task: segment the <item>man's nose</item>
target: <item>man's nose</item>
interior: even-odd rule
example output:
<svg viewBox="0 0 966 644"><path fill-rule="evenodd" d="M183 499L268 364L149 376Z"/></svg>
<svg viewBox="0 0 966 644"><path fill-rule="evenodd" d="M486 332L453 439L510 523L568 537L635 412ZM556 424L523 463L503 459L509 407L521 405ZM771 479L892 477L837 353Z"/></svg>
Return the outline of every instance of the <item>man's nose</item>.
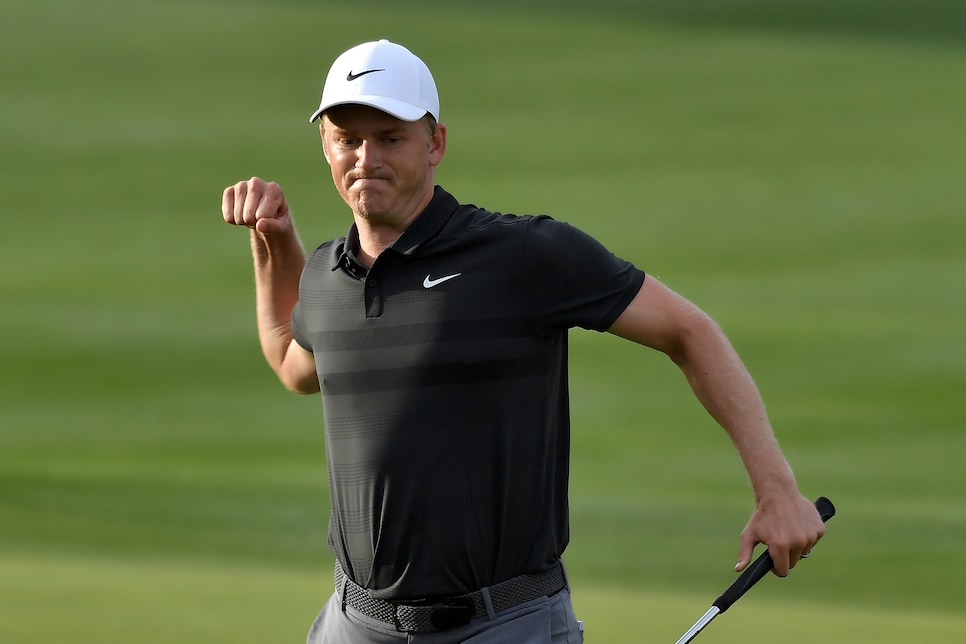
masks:
<svg viewBox="0 0 966 644"><path fill-rule="evenodd" d="M372 141L364 140L357 150L357 158L356 167L363 169L378 167L381 162L380 152L377 144Z"/></svg>

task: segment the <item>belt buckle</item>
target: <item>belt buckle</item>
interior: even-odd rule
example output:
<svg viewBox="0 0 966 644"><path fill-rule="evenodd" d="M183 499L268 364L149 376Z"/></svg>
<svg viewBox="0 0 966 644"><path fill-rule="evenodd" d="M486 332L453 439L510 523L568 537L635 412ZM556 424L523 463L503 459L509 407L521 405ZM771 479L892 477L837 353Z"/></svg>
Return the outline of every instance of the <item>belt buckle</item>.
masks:
<svg viewBox="0 0 966 644"><path fill-rule="evenodd" d="M437 630L444 631L468 624L475 615L475 605L470 597L453 597L433 604L430 616L430 621Z"/></svg>

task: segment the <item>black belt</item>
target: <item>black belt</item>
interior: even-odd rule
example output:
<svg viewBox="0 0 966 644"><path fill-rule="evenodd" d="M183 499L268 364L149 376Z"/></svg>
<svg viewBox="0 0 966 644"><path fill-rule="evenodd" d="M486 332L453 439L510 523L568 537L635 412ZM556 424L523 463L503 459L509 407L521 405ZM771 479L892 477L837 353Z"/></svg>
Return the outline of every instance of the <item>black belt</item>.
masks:
<svg viewBox="0 0 966 644"><path fill-rule="evenodd" d="M343 607L348 606L365 615L393 626L400 632L424 632L443 631L467 624L474 618L488 615L483 590L443 599L399 602L372 598L368 591L348 578L338 560L335 565L335 585L341 596ZM493 612L498 612L544 596L552 596L565 588L566 580L562 565L559 561L552 567L542 573L520 575L487 588Z"/></svg>

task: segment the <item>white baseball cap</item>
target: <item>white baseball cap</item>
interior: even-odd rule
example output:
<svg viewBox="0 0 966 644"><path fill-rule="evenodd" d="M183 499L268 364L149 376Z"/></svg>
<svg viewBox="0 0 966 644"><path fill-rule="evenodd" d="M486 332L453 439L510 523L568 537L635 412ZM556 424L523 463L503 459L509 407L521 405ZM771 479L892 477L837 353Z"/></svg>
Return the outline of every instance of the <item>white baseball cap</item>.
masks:
<svg viewBox="0 0 966 644"><path fill-rule="evenodd" d="M404 121L417 121L429 113L439 121L439 100L436 85L429 69L424 62L404 47L384 39L361 44L346 51L335 60L329 71L323 88L320 105L310 118L310 122L316 121L329 107L345 104L360 104L374 107Z"/></svg>

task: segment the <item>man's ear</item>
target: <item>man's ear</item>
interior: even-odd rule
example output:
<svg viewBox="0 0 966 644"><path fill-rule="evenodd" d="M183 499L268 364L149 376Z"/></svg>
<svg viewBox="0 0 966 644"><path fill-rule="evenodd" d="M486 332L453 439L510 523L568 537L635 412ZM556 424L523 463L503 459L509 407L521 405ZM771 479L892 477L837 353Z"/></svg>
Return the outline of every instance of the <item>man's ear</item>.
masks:
<svg viewBox="0 0 966 644"><path fill-rule="evenodd" d="M430 142L430 165L435 167L441 162L446 149L447 135L447 129L445 124L441 122L436 124L436 128Z"/></svg>
<svg viewBox="0 0 966 644"><path fill-rule="evenodd" d="M328 165L329 162L330 164L330 160L328 151L326 147L325 141L326 140L322 139L321 144L323 155Z"/></svg>

